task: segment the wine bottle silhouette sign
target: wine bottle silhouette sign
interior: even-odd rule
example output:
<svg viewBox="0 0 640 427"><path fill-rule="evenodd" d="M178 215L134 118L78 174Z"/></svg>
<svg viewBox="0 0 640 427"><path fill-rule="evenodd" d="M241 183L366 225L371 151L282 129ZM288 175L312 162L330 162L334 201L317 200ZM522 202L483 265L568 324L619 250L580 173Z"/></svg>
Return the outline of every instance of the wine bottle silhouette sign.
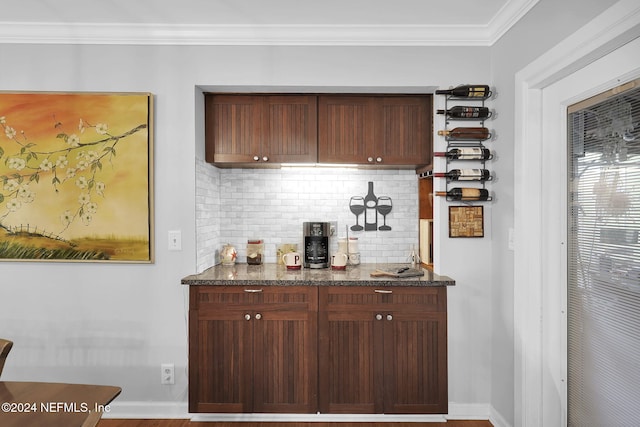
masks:
<svg viewBox="0 0 640 427"><path fill-rule="evenodd" d="M392 228L386 224L386 218L392 209L392 201L390 197L386 196L377 197L374 192L373 186L373 182L368 182L368 192L364 197L360 196L351 196L349 204L350 209L356 218L356 224L351 226L351 230L356 231L374 231L378 230L383 231L388 231ZM359 216L364 213L363 225L360 224ZM379 226L379 214L382 218L383 224Z"/></svg>

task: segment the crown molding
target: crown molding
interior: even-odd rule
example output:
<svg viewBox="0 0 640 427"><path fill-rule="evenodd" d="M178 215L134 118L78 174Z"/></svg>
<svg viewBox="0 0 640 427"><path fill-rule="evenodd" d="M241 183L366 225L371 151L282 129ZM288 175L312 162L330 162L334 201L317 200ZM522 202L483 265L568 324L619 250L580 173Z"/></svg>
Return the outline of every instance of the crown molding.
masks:
<svg viewBox="0 0 640 427"><path fill-rule="evenodd" d="M495 15L488 25L490 29L490 34L488 44L492 45L496 42L514 25L537 4L539 0L512 0L506 2L499 12Z"/></svg>
<svg viewBox="0 0 640 427"><path fill-rule="evenodd" d="M358 25L232 25L224 24L218 25L132 24L58 23L24 23L0 22L0 43L33 44L103 44L126 45L254 45L381 46L488 45L489 33L486 27L480 26Z"/></svg>
<svg viewBox="0 0 640 427"><path fill-rule="evenodd" d="M487 25L308 25L296 24L292 25L196 24L77 23L47 22L0 22L0 43L9 44L102 44L125 45L241 45L346 46L491 46L539 0L510 0Z"/></svg>

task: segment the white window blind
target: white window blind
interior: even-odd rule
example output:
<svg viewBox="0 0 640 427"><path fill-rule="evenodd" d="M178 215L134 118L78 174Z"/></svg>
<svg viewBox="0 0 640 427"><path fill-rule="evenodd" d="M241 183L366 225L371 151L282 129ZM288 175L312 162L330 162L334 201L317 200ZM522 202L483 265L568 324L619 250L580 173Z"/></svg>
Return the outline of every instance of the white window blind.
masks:
<svg viewBox="0 0 640 427"><path fill-rule="evenodd" d="M569 140L568 297L568 426L591 427L640 426L640 107L640 79L570 107L568 117Z"/></svg>

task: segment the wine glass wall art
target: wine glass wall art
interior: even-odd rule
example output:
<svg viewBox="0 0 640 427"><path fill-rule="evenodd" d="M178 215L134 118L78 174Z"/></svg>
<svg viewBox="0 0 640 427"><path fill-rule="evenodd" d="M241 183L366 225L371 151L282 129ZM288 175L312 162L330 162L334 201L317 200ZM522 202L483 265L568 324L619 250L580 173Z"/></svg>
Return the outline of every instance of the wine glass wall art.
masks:
<svg viewBox="0 0 640 427"><path fill-rule="evenodd" d="M368 182L368 191L365 196L351 196L349 203L350 211L356 216L356 223L349 228L354 231L389 231L392 229L387 223L387 216L392 210L393 205L392 200L389 196L376 196L373 187L373 182ZM360 224L360 217L363 213L364 217L362 221L364 225ZM382 225L379 224L380 220L379 216L382 216Z"/></svg>
<svg viewBox="0 0 640 427"><path fill-rule="evenodd" d="M0 92L0 260L153 262L152 131L152 95L147 93L26 93Z"/></svg>

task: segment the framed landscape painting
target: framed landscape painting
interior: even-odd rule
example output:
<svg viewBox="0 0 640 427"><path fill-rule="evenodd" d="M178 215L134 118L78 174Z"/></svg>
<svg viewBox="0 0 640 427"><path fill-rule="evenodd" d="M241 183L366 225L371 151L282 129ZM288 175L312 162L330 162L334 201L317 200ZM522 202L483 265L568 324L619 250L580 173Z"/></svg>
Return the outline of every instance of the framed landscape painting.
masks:
<svg viewBox="0 0 640 427"><path fill-rule="evenodd" d="M150 263L154 261L153 244L153 96L147 93L64 93L0 92L0 260L124 262Z"/></svg>

